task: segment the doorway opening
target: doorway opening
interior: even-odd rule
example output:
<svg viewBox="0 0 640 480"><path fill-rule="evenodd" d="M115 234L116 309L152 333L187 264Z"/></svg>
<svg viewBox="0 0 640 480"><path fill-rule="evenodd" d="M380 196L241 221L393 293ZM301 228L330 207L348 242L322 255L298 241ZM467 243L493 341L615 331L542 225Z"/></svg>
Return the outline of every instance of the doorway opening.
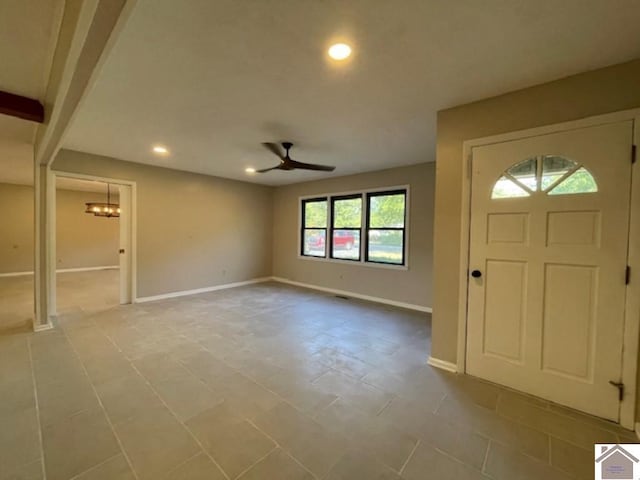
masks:
<svg viewBox="0 0 640 480"><path fill-rule="evenodd" d="M135 272L134 265L135 243L133 223L134 213L135 183L122 180L60 172L52 172L55 183L55 193L49 206L51 222L48 242L50 253L49 275L51 287L51 313L59 317L68 314L93 314L124 304L132 303L135 297Z"/></svg>

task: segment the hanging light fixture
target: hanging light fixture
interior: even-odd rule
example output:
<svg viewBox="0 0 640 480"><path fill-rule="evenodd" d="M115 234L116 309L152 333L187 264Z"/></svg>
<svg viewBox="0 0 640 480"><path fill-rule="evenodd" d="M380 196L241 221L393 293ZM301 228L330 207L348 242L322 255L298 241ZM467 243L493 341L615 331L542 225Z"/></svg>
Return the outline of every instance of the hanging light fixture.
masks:
<svg viewBox="0 0 640 480"><path fill-rule="evenodd" d="M107 184L107 203L95 202L90 202L85 204L86 206L85 213L92 214L95 216L104 217L120 217L120 208L119 204L115 203L111 203L110 194L110 186L111 185Z"/></svg>

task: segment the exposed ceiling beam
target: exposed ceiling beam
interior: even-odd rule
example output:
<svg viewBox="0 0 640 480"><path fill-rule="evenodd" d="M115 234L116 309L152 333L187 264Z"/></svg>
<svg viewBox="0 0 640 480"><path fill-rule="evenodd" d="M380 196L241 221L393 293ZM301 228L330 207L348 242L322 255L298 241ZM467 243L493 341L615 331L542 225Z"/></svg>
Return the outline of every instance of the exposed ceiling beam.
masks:
<svg viewBox="0 0 640 480"><path fill-rule="evenodd" d="M29 98L3 91L0 91L0 114L3 114L16 117L23 119L40 123L43 123L44 119L44 107L39 101Z"/></svg>
<svg viewBox="0 0 640 480"><path fill-rule="evenodd" d="M51 163L60 147L63 138L81 100L93 83L108 52L112 47L117 36L121 31L137 0L66 0L65 6L53 60L50 77L44 102L47 107L47 120L37 129L34 152L36 165L47 165Z"/></svg>

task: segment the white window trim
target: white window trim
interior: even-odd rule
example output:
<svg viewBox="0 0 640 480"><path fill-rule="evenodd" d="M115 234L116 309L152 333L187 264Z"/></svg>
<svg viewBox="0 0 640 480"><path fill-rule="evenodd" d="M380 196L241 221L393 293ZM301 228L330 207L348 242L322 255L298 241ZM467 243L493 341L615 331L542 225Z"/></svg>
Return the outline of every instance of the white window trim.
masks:
<svg viewBox="0 0 640 480"><path fill-rule="evenodd" d="M369 267L405 271L409 269L410 217L410 185L400 185L380 187L342 192L312 194L298 197L297 259L302 260L308 260L316 262L323 262L360 267ZM386 192L395 190L406 190L405 205L404 265L400 265L370 262L365 259L363 242L366 231L366 217L365 212L368 207L366 203L368 193ZM330 241L329 234L332 229L331 198L348 195L361 195L363 203L361 228L362 234L359 246L360 252L360 260L339 259L330 257ZM302 241L302 200L319 199L326 198L327 202L327 241L325 241L325 253L324 257L303 255L301 251Z"/></svg>

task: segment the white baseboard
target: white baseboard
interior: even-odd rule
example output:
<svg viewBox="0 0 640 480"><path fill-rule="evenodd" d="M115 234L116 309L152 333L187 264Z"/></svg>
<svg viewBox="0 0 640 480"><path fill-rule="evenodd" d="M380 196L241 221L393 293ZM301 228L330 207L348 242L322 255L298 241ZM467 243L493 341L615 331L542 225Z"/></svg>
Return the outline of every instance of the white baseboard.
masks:
<svg viewBox="0 0 640 480"><path fill-rule="evenodd" d="M34 332L40 332L50 330L54 328L53 324L50 322L43 325L33 325L35 326L33 328Z"/></svg>
<svg viewBox="0 0 640 480"><path fill-rule="evenodd" d="M9 277L16 277L20 276L33 275L33 271L26 271L22 272L16 272L4 273L0 273L0 278Z"/></svg>
<svg viewBox="0 0 640 480"><path fill-rule="evenodd" d="M87 271L110 270L115 269L119 269L118 265L113 266L105 266L87 267L83 267L63 269L57 269L56 273L81 272ZM0 273L0 278L5 277L13 277L20 276L33 275L34 271L23 271L25 272L20 272Z"/></svg>
<svg viewBox="0 0 640 480"><path fill-rule="evenodd" d="M265 277L261 278L253 279L250 280L201 288L196 289L172 292L153 296L139 297L135 299L134 303L143 303L167 299L204 293L238 287L253 284L270 281L272 277Z"/></svg>
<svg viewBox="0 0 640 480"><path fill-rule="evenodd" d="M429 356L427 363L432 366L452 373L457 373L458 369L456 364Z"/></svg>
<svg viewBox="0 0 640 480"><path fill-rule="evenodd" d="M272 277L273 281L316 290L359 299L409 309L428 313L432 313L431 307L422 306L373 296L365 295L349 291L330 288L294 281L280 277Z"/></svg>
<svg viewBox="0 0 640 480"><path fill-rule="evenodd" d="M83 272L87 271L110 270L117 270L120 268L118 264L113 266L108 266L86 267L73 268L63 269L56 269L56 273Z"/></svg>

